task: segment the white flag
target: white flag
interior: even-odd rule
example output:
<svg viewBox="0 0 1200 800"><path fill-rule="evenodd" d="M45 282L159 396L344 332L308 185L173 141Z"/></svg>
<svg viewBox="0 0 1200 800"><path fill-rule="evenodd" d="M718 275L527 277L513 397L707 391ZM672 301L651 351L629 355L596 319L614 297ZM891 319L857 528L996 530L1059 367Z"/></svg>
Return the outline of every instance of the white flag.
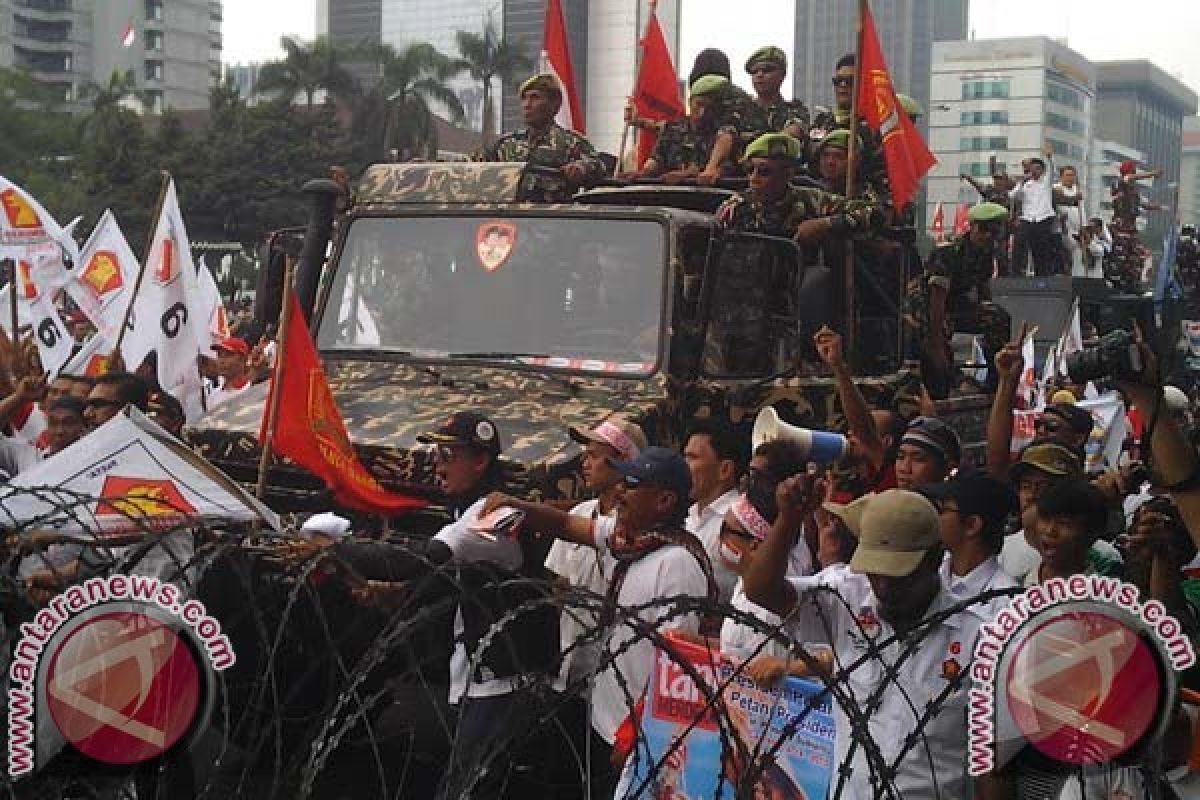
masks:
<svg viewBox="0 0 1200 800"><path fill-rule="evenodd" d="M69 532L90 533L164 529L188 523L240 522L264 524L278 530L278 517L221 472L132 407L127 409L80 440L13 479L0 493L0 528L11 528L37 521L37 527Z"/></svg>
<svg viewBox="0 0 1200 800"><path fill-rule="evenodd" d="M79 247L70 233L79 217L64 229L33 197L20 187L0 176L0 249L5 256L26 261L30 269L29 277L48 290L61 288L70 278L80 259Z"/></svg>
<svg viewBox="0 0 1200 800"><path fill-rule="evenodd" d="M196 319L206 321L204 328L199 333L199 354L211 356L212 344L229 336L226 308L210 269L202 260L197 267L197 278L200 291L197 296Z"/></svg>
<svg viewBox="0 0 1200 800"><path fill-rule="evenodd" d="M31 269L28 262L20 260L17 264L18 292L18 304L26 306L31 332L34 337L43 369L54 378L70 357L75 343L52 300L50 290L38 285L30 279Z"/></svg>
<svg viewBox="0 0 1200 800"><path fill-rule="evenodd" d="M1025 403L1027 408L1040 408L1044 406L1044 401L1036 375L1034 336L1028 332L1022 346L1023 371L1020 378L1018 393Z"/></svg>
<svg viewBox="0 0 1200 800"><path fill-rule="evenodd" d="M86 341L82 347L62 366L60 373L66 375L97 377L108 372L110 363L113 346L102 333L96 333Z"/></svg>
<svg viewBox="0 0 1200 800"><path fill-rule="evenodd" d="M0 325L11 339L15 336L12 327L12 299L14 294L11 284L4 284L0 289ZM16 303L17 309L17 327L24 327L30 325L29 309L27 304L19 301Z"/></svg>
<svg viewBox="0 0 1200 800"><path fill-rule="evenodd" d="M157 372L159 385L177 398L186 409L200 407L195 400L203 393L197 362L201 333L207 325L208 319L198 320L195 306L199 288L189 243L172 179L169 184L147 258L146 269L139 295L135 301L133 316L134 335L138 341L151 342L157 357ZM135 370L140 362L127 363L128 369Z"/></svg>
<svg viewBox="0 0 1200 800"><path fill-rule="evenodd" d="M1066 362L1068 356L1083 349L1082 341L1079 299L1076 297L1073 303L1063 331L1060 338L1057 350L1058 364L1058 374L1064 377L1068 376Z"/></svg>
<svg viewBox="0 0 1200 800"><path fill-rule="evenodd" d="M65 289L80 309L109 342L114 343L118 340L121 326L135 287L140 266L118 225L112 211L106 209L81 251L81 266ZM123 353L126 364L135 369L155 343L136 341L136 331L130 330L123 344Z"/></svg>

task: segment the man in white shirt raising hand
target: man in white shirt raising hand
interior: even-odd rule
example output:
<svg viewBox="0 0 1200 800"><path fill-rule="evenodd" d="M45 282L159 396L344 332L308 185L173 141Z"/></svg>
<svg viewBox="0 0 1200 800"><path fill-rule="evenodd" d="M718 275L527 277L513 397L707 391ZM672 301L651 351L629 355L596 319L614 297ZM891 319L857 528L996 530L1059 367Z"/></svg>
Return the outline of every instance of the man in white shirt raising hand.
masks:
<svg viewBox="0 0 1200 800"><path fill-rule="evenodd" d="M1054 225L1056 217L1053 200L1053 176L1055 172L1052 148L1047 144L1044 149L1046 160L1036 157L1029 160L1025 177L1010 191L1009 197L1020 202L1020 218L1033 260L1035 274L1041 276L1053 275L1061 271L1058 262L1059 249L1056 242Z"/></svg>

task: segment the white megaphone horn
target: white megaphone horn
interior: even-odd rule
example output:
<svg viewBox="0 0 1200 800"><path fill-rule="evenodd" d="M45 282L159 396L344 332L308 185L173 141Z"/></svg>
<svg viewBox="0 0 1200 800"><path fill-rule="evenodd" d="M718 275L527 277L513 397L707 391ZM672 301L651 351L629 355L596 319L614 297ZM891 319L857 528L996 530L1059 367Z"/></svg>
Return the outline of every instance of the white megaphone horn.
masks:
<svg viewBox="0 0 1200 800"><path fill-rule="evenodd" d="M821 464L831 463L841 458L847 450L847 438L839 434L809 429L789 424L781 420L773 407L764 407L756 417L752 432L752 445L755 450L765 442L780 439L792 442L800 448L804 456L811 461Z"/></svg>

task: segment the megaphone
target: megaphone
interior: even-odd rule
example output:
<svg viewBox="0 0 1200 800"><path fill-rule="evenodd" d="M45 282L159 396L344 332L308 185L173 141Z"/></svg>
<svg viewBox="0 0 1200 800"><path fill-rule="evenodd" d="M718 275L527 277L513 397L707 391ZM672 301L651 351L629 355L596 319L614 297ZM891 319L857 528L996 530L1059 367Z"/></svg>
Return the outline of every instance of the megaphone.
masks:
<svg viewBox="0 0 1200 800"><path fill-rule="evenodd" d="M792 425L782 421L773 407L766 407L761 410L756 417L752 432L752 445L755 450L763 443L777 439L783 439L795 443L807 459L819 464L827 464L836 461L846 454L848 444L846 437L836 433L808 429Z"/></svg>

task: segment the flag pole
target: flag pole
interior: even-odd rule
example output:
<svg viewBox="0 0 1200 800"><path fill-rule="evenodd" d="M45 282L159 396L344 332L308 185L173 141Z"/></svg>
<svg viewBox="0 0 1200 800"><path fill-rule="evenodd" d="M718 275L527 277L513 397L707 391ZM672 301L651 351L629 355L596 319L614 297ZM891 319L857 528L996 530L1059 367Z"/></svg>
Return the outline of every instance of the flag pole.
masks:
<svg viewBox="0 0 1200 800"><path fill-rule="evenodd" d="M863 22L868 6L868 0L859 0L857 24L855 70L849 127L845 197L850 201L854 199L856 194L859 153L859 114L858 101L863 73ZM857 359L856 341L857 337L855 255L854 240L850 237L847 241L844 274L844 314L845 338L852 365Z"/></svg>
<svg viewBox="0 0 1200 800"><path fill-rule="evenodd" d="M160 170L161 185L154 213L152 217L141 264L122 322L118 337L110 357L114 358L119 355L133 312L134 304L142 284L148 263L156 229L164 207L167 193L171 182L171 176L169 172ZM139 365L131 365L135 368Z"/></svg>
<svg viewBox="0 0 1200 800"><path fill-rule="evenodd" d="M10 319L12 336L11 340L15 343L19 340L18 327L19 316L17 303L18 303L17 285L18 277L18 262L15 258L8 261L11 266L11 272L9 285L10 303Z"/></svg>
<svg viewBox="0 0 1200 800"><path fill-rule="evenodd" d="M256 499L263 500L266 491L267 475L273 456L271 443L275 432L278 416L282 386L282 380L292 308L292 282L294 267L294 259L289 255L285 261L283 284L283 297L277 331L278 336L276 358L272 373L270 397L270 403L266 411L265 435L260 445L261 451L255 493Z"/></svg>

